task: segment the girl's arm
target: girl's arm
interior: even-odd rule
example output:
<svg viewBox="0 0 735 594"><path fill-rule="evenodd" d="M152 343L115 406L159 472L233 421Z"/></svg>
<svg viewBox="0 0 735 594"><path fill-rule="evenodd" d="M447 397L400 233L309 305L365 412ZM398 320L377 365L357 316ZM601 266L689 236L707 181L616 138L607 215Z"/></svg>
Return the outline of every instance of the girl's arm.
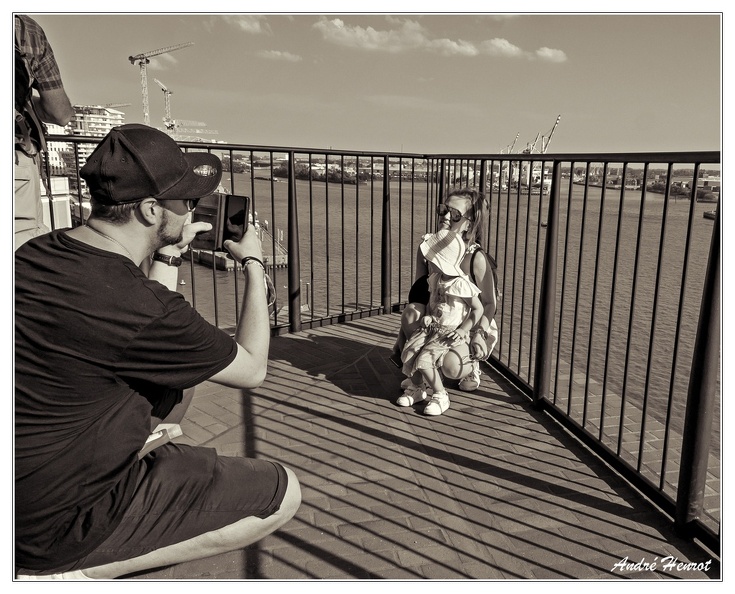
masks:
<svg viewBox="0 0 735 594"><path fill-rule="evenodd" d="M473 296L470 301L470 310L468 314L461 324L452 332L446 336L452 341L452 345L461 342L467 342L469 337L470 331L479 323L483 316L484 308L479 296Z"/></svg>

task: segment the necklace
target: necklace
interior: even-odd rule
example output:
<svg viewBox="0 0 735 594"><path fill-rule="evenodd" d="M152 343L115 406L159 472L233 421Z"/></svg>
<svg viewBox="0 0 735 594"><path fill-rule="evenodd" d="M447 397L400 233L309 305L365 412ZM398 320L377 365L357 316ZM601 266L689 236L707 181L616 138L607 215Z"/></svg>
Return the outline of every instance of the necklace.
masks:
<svg viewBox="0 0 735 594"><path fill-rule="evenodd" d="M126 247L121 243L115 239L105 234L91 226L89 224L85 225L85 226L97 234L106 239L116 244L121 247L130 259L134 262L136 262L132 255Z"/></svg>

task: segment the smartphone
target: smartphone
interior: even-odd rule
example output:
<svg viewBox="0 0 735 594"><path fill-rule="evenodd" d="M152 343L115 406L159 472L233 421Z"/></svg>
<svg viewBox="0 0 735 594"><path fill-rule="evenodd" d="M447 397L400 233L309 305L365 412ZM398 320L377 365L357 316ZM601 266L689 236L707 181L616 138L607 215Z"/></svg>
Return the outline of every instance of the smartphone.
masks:
<svg viewBox="0 0 735 594"><path fill-rule="evenodd" d="M195 249L218 251L225 251L224 242L229 239L237 241L242 238L251 219L250 210L250 198L245 196L219 193L215 193L200 200L192 215L192 222L209 222L212 226L210 231L199 233L190 245Z"/></svg>

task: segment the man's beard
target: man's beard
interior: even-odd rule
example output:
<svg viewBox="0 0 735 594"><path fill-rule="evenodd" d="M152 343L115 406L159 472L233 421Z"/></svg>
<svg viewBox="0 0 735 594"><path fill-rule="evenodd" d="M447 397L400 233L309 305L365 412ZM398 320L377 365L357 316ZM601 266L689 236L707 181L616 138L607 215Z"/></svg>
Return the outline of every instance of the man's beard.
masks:
<svg viewBox="0 0 735 594"><path fill-rule="evenodd" d="M167 211L164 208L163 212L161 224L157 231L157 237L159 248L164 246L175 245L183 241L183 226L178 230L178 234L174 234L171 221Z"/></svg>

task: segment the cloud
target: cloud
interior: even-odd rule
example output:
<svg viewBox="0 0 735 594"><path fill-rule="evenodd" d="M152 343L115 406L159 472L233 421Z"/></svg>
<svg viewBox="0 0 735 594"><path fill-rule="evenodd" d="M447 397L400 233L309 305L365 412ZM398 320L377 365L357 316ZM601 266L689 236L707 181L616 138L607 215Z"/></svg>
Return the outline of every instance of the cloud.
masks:
<svg viewBox="0 0 735 594"><path fill-rule="evenodd" d="M454 41L447 39L439 39L427 41L426 46L428 50L435 51L446 56L456 55L473 57L479 54L478 49L470 42L460 40Z"/></svg>
<svg viewBox="0 0 735 594"><path fill-rule="evenodd" d="M262 50L257 53L258 56L267 59L281 61L294 62L298 62L302 61L302 57L288 52L275 50Z"/></svg>
<svg viewBox="0 0 735 594"><path fill-rule="evenodd" d="M427 40L425 31L421 25L413 21L402 21L398 29L379 31L372 27L350 26L345 24L342 20L337 18L329 20L323 17L312 26L323 34L322 35L326 41L339 45L371 51L381 51L391 53L397 53L409 49L416 49L425 46Z"/></svg>
<svg viewBox="0 0 735 594"><path fill-rule="evenodd" d="M223 17L224 21L231 25L239 28L246 33L255 34L272 34L272 31L264 16L252 15L229 15Z"/></svg>
<svg viewBox="0 0 735 594"><path fill-rule="evenodd" d="M526 53L522 49L512 44L505 39L497 38L481 42L480 46L482 53L487 55L513 58L526 56Z"/></svg>
<svg viewBox="0 0 735 594"><path fill-rule="evenodd" d="M560 63L567 61L567 57L565 53L561 50L554 49L543 47L536 50L536 57L541 60Z"/></svg>
<svg viewBox="0 0 735 594"><path fill-rule="evenodd" d="M390 16L386 20L392 28L385 30L346 24L342 19L321 17L313 26L327 42L351 48L374 52L399 53L409 51L426 51L448 56L473 57L484 55L502 58L522 58L530 60L537 59L552 62L563 62L567 60L566 54L561 50L543 47L533 52L526 51L505 39L496 38L476 43L459 39L455 40L445 38L433 39L426 28L417 22Z"/></svg>

